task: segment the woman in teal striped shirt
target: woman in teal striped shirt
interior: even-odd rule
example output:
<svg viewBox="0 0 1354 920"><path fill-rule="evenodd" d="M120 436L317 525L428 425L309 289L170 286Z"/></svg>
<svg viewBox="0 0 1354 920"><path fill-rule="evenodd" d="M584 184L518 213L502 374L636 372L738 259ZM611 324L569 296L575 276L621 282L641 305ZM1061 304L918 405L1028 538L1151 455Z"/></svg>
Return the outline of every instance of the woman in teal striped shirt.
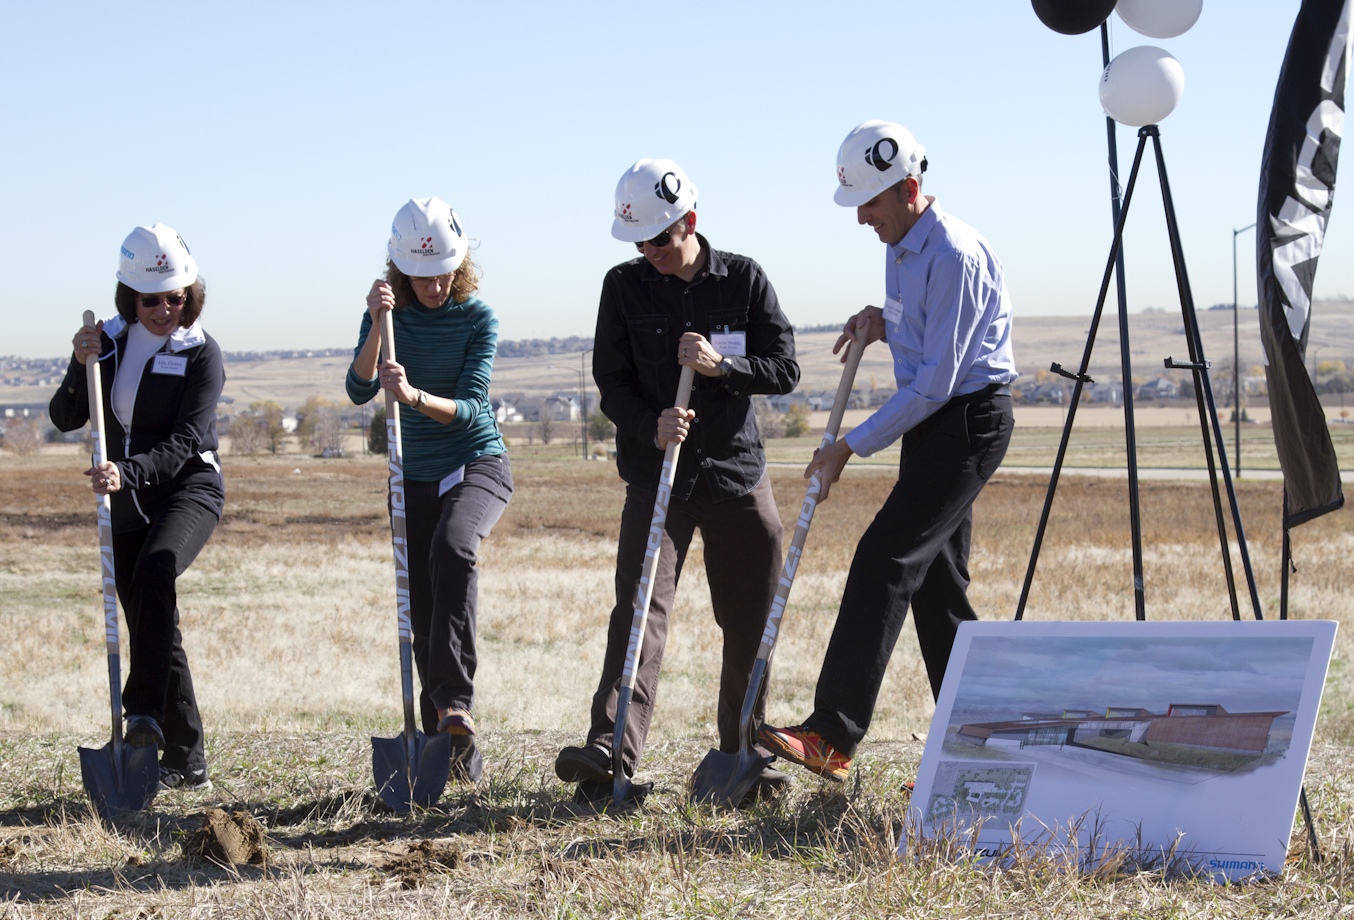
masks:
<svg viewBox="0 0 1354 920"><path fill-rule="evenodd" d="M474 295L479 279L456 215L447 204L435 198L410 200L396 215L389 244L386 276L371 288L346 386L353 403L364 404L383 389L392 391L399 402L405 480L412 644L421 685L420 708L425 732L453 735L453 774L462 780L477 781L483 764L474 742L473 680L476 669L477 551L507 506L513 489L510 463L490 405L489 386L499 328L495 313ZM380 360L380 317L391 310L398 363Z"/></svg>

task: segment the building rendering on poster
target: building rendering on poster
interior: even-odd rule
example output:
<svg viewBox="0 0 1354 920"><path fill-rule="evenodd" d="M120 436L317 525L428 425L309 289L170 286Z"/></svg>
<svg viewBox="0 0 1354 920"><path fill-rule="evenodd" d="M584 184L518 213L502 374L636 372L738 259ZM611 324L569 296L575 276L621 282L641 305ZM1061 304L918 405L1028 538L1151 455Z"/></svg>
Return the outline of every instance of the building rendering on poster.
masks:
<svg viewBox="0 0 1354 920"><path fill-rule="evenodd" d="M965 623L960 627L913 793L914 811L927 834L977 830L976 845L986 855L997 857L1012 843L1015 824L1028 842L1038 839L1062 846L1074 826L1083 851L1129 846L1150 863L1155 855L1173 854L1179 867L1234 880L1282 871L1337 625L1334 621L1271 621L1267 622Z"/></svg>

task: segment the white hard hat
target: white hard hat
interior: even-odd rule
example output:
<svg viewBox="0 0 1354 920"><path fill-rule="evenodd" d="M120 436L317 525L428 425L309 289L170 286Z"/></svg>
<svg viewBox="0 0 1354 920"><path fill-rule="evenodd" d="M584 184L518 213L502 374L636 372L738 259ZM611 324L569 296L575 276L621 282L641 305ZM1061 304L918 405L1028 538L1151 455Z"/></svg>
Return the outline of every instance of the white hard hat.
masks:
<svg viewBox="0 0 1354 920"><path fill-rule="evenodd" d="M837 177L839 184L834 196L835 203L843 206L853 207L866 203L884 190L912 175L920 175L926 168L925 150L904 127L896 123L874 120L863 123L850 132L839 148L837 159Z"/></svg>
<svg viewBox="0 0 1354 920"><path fill-rule="evenodd" d="M391 236L388 245L388 255L397 268L406 275L417 277L430 277L456 272L468 252L468 241L452 208L436 197L423 199L412 199L399 210L392 223Z"/></svg>
<svg viewBox="0 0 1354 920"><path fill-rule="evenodd" d="M617 185L615 196L615 210L612 232L614 238L627 242L642 242L655 237L695 208L698 190L679 166L672 160L657 160L645 158L638 161L624 173Z"/></svg>
<svg viewBox="0 0 1354 920"><path fill-rule="evenodd" d="M191 286L197 279L197 266L187 246L175 230L163 224L156 223L151 226L138 226L125 239L121 248L117 280L139 293L145 294L160 293Z"/></svg>

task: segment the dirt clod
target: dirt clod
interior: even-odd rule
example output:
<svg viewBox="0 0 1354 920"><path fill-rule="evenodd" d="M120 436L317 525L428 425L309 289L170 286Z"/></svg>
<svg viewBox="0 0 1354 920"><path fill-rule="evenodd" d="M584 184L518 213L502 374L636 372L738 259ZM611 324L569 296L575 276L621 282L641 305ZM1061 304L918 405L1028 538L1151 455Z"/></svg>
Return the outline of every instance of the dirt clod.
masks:
<svg viewBox="0 0 1354 920"><path fill-rule="evenodd" d="M398 880L403 889L414 889L425 883L431 875L456 869L462 864L463 860L460 844L452 839L424 839L409 845L406 850L393 856L381 867L386 873L389 880Z"/></svg>
<svg viewBox="0 0 1354 920"><path fill-rule="evenodd" d="M220 808L211 808L202 813L203 823L200 829L189 836L184 845L185 854L191 858L204 859L222 865L259 864L265 862L264 827L246 812L240 811L229 814Z"/></svg>

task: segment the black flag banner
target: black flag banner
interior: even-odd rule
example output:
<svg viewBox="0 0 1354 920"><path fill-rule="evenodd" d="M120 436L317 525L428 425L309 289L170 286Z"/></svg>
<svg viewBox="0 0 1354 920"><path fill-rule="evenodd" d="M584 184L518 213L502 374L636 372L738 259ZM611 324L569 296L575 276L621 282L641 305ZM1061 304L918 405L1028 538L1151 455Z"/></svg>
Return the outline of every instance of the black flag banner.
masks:
<svg viewBox="0 0 1354 920"><path fill-rule="evenodd" d="M1344 122L1344 99L1350 55L1351 0L1303 0L1292 32L1279 79L1266 138L1259 189L1256 242L1260 332L1266 358L1266 374L1275 443L1284 476L1287 499L1285 530L1341 507L1344 501L1337 461L1322 407L1304 364L1311 317L1313 283L1332 206L1339 150Z"/></svg>

